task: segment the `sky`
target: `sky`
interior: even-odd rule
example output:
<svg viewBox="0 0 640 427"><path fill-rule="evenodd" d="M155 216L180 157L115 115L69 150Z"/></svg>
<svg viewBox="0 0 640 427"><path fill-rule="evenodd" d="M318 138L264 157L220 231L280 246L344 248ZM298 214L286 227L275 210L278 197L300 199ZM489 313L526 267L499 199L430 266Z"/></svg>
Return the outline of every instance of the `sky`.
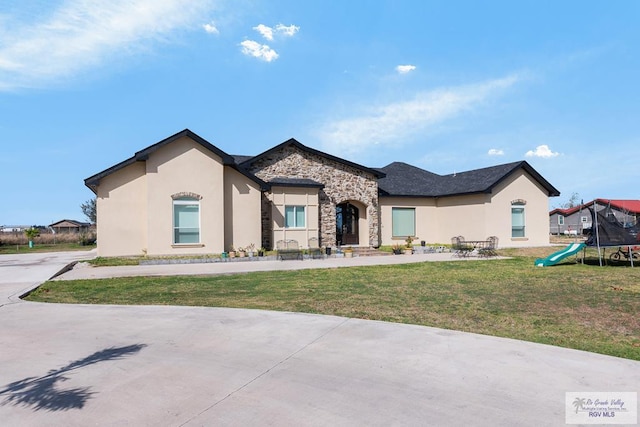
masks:
<svg viewBox="0 0 640 427"><path fill-rule="evenodd" d="M47 225L62 219L86 220L79 206L95 195L84 185L84 179L132 156L135 152L187 128L229 154L257 155L292 137L313 148L371 167L381 167L400 160L441 175L525 160L563 194L550 200L550 209L566 203L574 193L586 202L594 198L640 199L640 2L635 0L591 1L321 0L289 1L209 0L1 0L0 7L0 225Z"/></svg>

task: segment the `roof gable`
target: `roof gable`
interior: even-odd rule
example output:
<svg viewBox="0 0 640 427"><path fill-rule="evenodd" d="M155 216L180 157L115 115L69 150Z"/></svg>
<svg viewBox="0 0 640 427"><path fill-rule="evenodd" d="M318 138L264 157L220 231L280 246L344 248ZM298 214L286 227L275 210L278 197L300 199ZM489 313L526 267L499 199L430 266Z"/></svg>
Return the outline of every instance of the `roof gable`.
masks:
<svg viewBox="0 0 640 427"><path fill-rule="evenodd" d="M288 140L268 150L241 163L240 167L249 169L255 163L261 160L266 159L271 155L291 146L296 148L301 151L325 158L333 161L365 172L371 174L377 178L384 177L384 173L378 170L367 167L361 165L320 151L306 146L293 138ZM237 156L235 157L239 158L242 156Z"/></svg>
<svg viewBox="0 0 640 427"><path fill-rule="evenodd" d="M67 219L63 219L63 220L58 221L49 225L49 227L87 227L91 226L91 223L87 222L83 222L74 220Z"/></svg>
<svg viewBox="0 0 640 427"><path fill-rule="evenodd" d="M137 152L131 157L121 162L90 177L85 179L85 185L95 193L101 179L125 167L137 162L148 160L149 156L157 150L182 138L186 137L190 139L221 158L223 165L232 167L258 184L264 189L269 188L268 184L247 171L238 167L233 157L207 141L187 128L183 130L177 133Z"/></svg>

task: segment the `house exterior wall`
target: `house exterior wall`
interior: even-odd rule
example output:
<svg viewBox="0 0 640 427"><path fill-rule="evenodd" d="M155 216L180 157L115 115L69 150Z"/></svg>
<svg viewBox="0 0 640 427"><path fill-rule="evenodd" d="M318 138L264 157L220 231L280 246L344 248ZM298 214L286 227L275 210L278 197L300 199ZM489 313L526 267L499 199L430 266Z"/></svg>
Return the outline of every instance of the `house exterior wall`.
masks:
<svg viewBox="0 0 640 427"><path fill-rule="evenodd" d="M97 209L99 220L97 226L99 256L172 255L218 253L224 251L224 187L224 167L220 158L186 136L153 152L146 161L141 161L125 167L101 179L97 189ZM200 244L173 245L173 198L181 195L196 196L200 199ZM259 193L256 197L259 202Z"/></svg>
<svg viewBox="0 0 640 427"><path fill-rule="evenodd" d="M224 251L224 221L225 217L224 206L224 167L220 158L189 138L185 137L162 147L152 153L146 163L147 188L146 197L148 209L147 224L147 253L151 255L220 253ZM192 194L200 197L200 244L186 245L173 245L173 197L181 194Z"/></svg>
<svg viewBox="0 0 640 427"><path fill-rule="evenodd" d="M404 238L392 236L392 207L415 207L416 225L416 242L423 240L431 244L450 243L452 237L461 235L467 240L484 240L490 236L497 236L501 247L540 246L549 244L548 199L547 192L524 171L518 171L496 186L491 194L474 194L437 198L380 197L382 244L387 245L404 242ZM512 238L511 210L512 201L525 201L525 238Z"/></svg>
<svg viewBox="0 0 640 427"><path fill-rule="evenodd" d="M261 179L267 182L277 177L300 178L310 179L323 184L324 188L318 192L320 215L319 239L322 246L334 246L336 242L336 205L344 202L351 201L359 202L365 209L367 221L366 226L368 242L360 242L361 245L379 246L378 186L376 176L366 172L315 154L309 153L292 146L285 146L283 149L255 162L252 167L251 172Z"/></svg>
<svg viewBox="0 0 640 427"><path fill-rule="evenodd" d="M519 170L497 185L493 190L486 217L485 237L492 235L498 236L500 247L549 246L548 193L534 179L523 170ZM512 201L525 200L525 238L511 238L511 211Z"/></svg>
<svg viewBox="0 0 640 427"><path fill-rule="evenodd" d="M473 194L472 195L458 196L441 198L437 200L437 224L438 222L437 236L438 242L443 242L450 243L453 236L462 236L467 240L484 240L489 236L487 233L487 223L488 207L491 202L489 194Z"/></svg>
<svg viewBox="0 0 640 427"><path fill-rule="evenodd" d="M261 246L261 189L255 182L230 167L226 167L224 171L224 249L229 251L233 245L234 249L242 248L248 248L252 243L257 251Z"/></svg>
<svg viewBox="0 0 640 427"><path fill-rule="evenodd" d="M273 187L270 195L272 224L273 246L280 240L296 240L302 248L308 248L308 242L311 237L318 237L320 221L319 218L320 212L318 192L319 188L285 187ZM285 228L285 205L304 206L306 219L304 228Z"/></svg>
<svg viewBox="0 0 640 427"><path fill-rule="evenodd" d="M563 215L560 213L555 213L549 216L549 225L551 234L574 234L581 235L584 229L591 229L591 215L589 211L585 209L586 210L575 212L569 215ZM559 217L564 217L563 224L559 224Z"/></svg>
<svg viewBox="0 0 640 427"><path fill-rule="evenodd" d="M449 242L439 240L438 234L439 225L437 221L436 202L435 198L380 197L379 202L380 206L381 232L382 245L404 244L406 236L393 236L392 211L394 207L399 208L415 208L415 237L417 241L423 240L430 243L445 243Z"/></svg>
<svg viewBox="0 0 640 427"><path fill-rule="evenodd" d="M113 256L125 256L142 255L144 250L147 246L146 240L147 232L147 207L146 200L147 184L145 166L144 162L139 162L128 166L102 179L97 189L96 200L96 208L100 219L97 223L97 246L98 256L106 257Z"/></svg>

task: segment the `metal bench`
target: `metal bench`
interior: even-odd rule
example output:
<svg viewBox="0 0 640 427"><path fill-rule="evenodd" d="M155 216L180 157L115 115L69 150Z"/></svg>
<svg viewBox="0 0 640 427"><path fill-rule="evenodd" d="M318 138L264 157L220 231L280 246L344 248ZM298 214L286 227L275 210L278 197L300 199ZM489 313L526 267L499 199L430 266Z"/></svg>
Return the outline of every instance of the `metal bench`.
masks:
<svg viewBox="0 0 640 427"><path fill-rule="evenodd" d="M276 244L277 257L281 260L302 260L303 258L302 251L299 246L298 242L295 240L278 240Z"/></svg>

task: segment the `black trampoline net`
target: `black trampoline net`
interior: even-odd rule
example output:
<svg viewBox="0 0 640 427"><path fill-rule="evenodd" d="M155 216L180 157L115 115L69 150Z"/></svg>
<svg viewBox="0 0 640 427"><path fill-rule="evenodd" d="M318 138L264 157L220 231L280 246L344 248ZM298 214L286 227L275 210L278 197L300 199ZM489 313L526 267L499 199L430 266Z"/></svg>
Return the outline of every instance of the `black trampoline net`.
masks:
<svg viewBox="0 0 640 427"><path fill-rule="evenodd" d="M588 207L592 217L592 226L590 231L587 236L586 246L623 246L640 245L640 224L636 221L623 223L616 217L610 206L603 207L599 206L599 210L595 207Z"/></svg>

